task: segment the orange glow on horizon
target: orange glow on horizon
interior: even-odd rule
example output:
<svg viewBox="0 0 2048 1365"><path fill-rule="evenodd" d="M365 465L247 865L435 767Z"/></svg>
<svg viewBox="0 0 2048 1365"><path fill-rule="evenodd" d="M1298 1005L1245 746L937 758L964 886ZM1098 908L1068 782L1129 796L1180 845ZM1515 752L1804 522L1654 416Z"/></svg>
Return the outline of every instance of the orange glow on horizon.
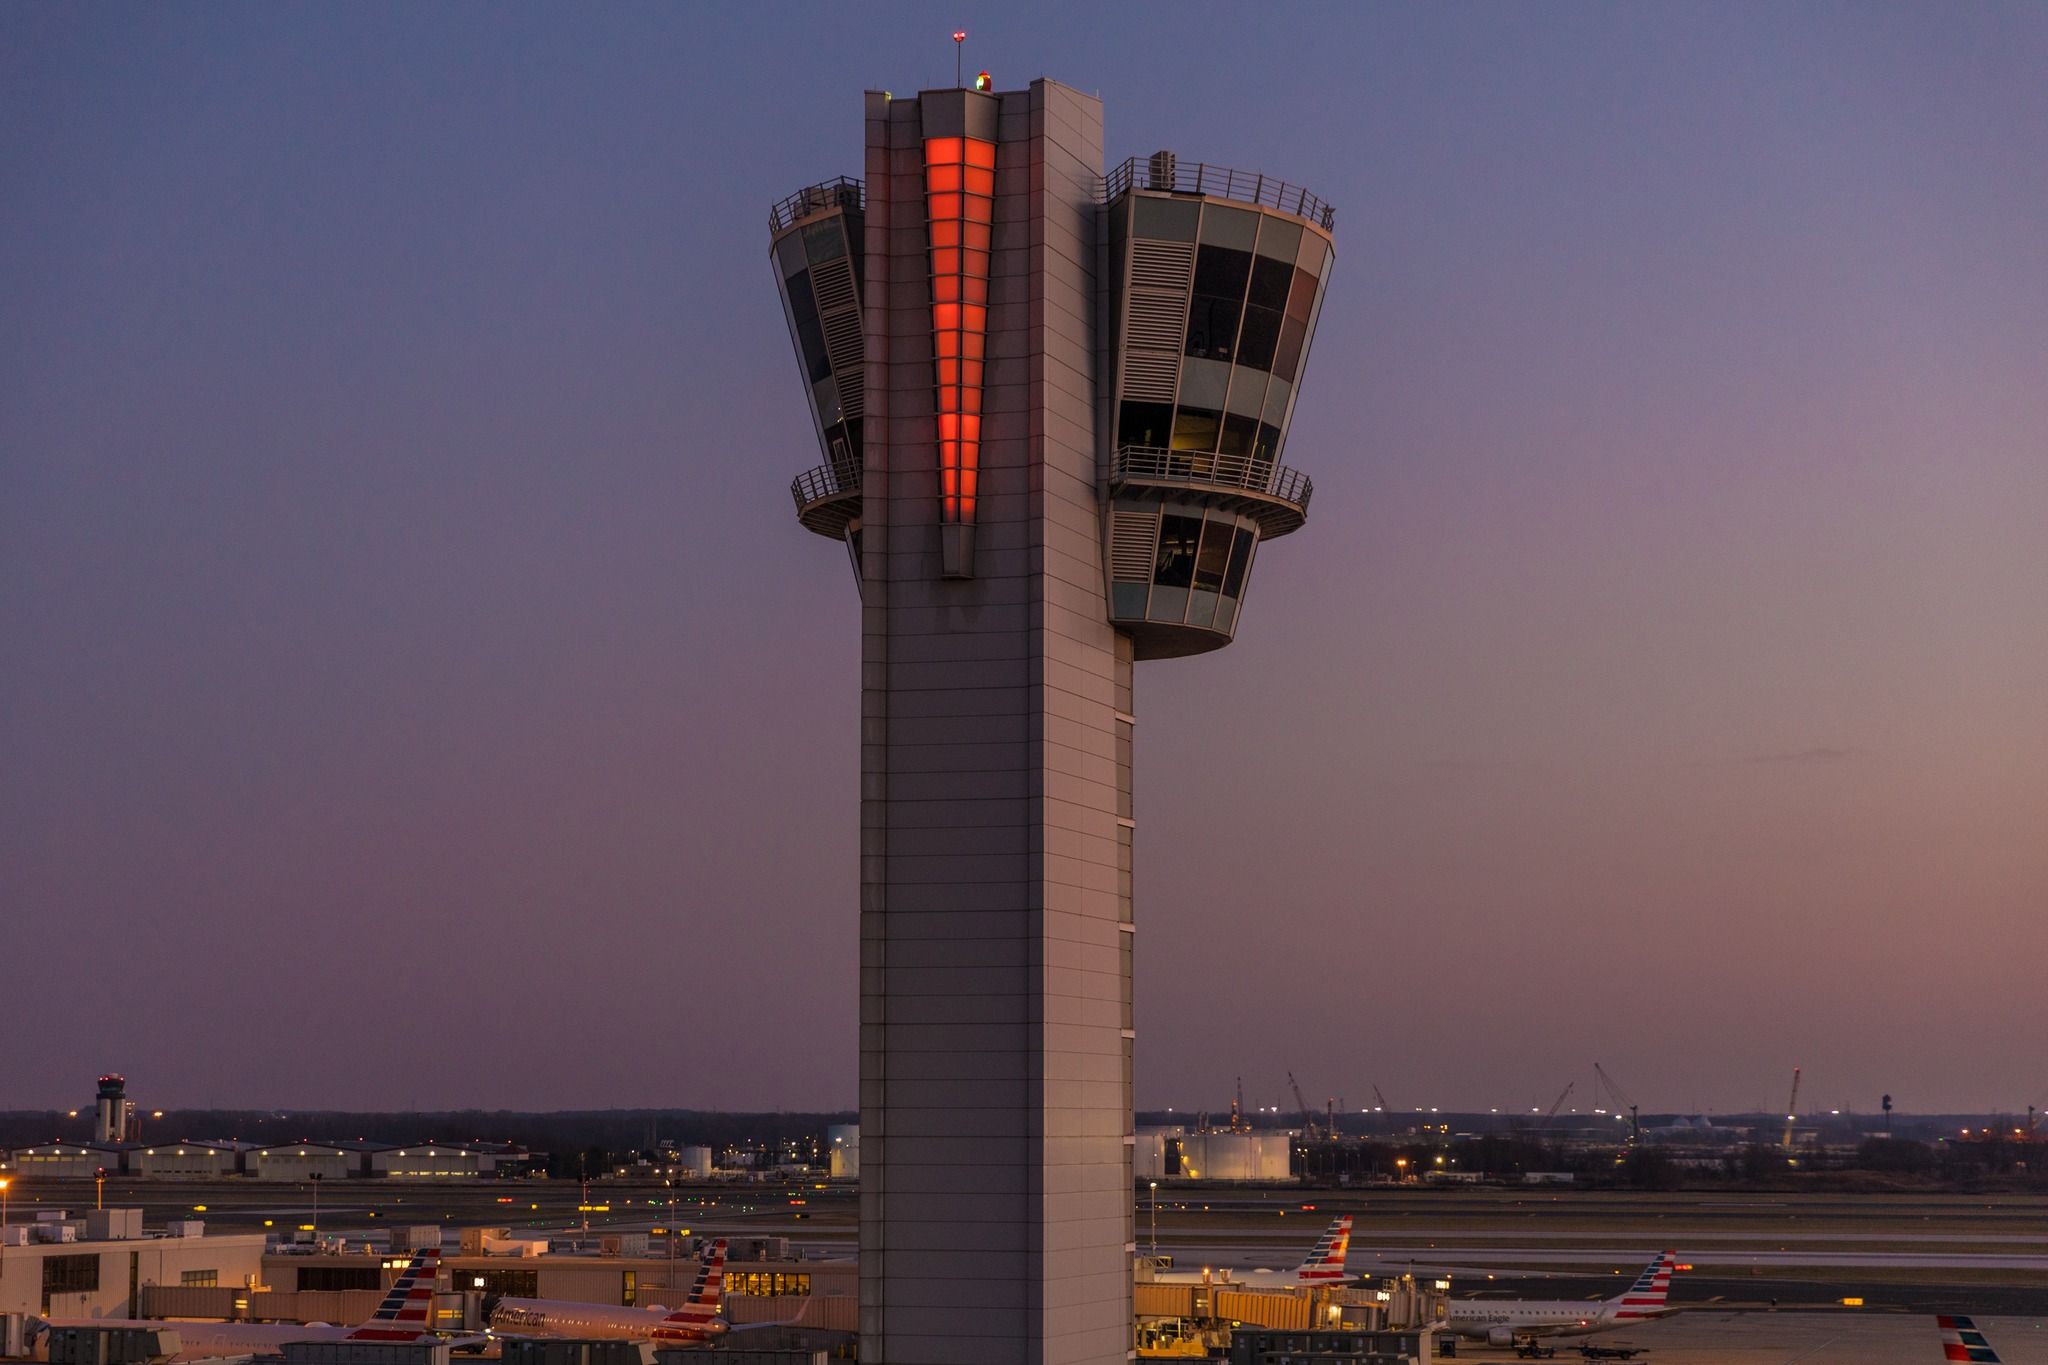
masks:
<svg viewBox="0 0 2048 1365"><path fill-rule="evenodd" d="M935 387L942 521L972 523L977 499L983 371L986 345L995 148L992 142L969 138L934 138L924 141L935 363Z"/></svg>

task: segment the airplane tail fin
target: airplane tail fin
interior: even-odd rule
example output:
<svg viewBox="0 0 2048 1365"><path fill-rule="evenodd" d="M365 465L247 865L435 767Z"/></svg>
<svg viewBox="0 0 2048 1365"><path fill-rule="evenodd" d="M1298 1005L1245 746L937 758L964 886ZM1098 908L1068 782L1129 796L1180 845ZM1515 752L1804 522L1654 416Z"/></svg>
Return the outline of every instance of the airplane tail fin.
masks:
<svg viewBox="0 0 2048 1365"><path fill-rule="evenodd" d="M718 1316L722 1306L724 1283L724 1268L727 1257L727 1241L721 1238L714 1241L700 1263L696 1278L683 1306L670 1313L664 1321L674 1323L702 1323Z"/></svg>
<svg viewBox="0 0 2048 1365"><path fill-rule="evenodd" d="M1353 1216L1346 1214L1334 1219L1295 1273L1296 1281L1307 1283L1339 1281L1347 1278L1346 1263Z"/></svg>
<svg viewBox="0 0 2048 1365"><path fill-rule="evenodd" d="M1667 1302L1671 1276L1676 1264L1676 1252L1667 1250L1641 1272L1629 1289L1609 1302L1615 1305L1614 1318L1618 1320L1645 1319L1663 1315Z"/></svg>
<svg viewBox="0 0 2048 1365"><path fill-rule="evenodd" d="M1956 1362L1986 1362L1995 1365L2001 1360L1969 1316L1938 1315L1936 1321L1942 1335L1946 1360Z"/></svg>
<svg viewBox="0 0 2048 1365"><path fill-rule="evenodd" d="M431 1333L434 1292L440 1264L440 1247L419 1249L387 1293L372 1317L349 1333L345 1340L398 1342L415 1340Z"/></svg>

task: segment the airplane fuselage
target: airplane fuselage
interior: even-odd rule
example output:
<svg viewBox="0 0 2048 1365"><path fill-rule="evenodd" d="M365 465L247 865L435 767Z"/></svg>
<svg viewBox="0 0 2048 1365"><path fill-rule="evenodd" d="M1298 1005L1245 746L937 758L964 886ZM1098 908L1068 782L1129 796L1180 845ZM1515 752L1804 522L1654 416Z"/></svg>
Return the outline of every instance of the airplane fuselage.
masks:
<svg viewBox="0 0 2048 1365"><path fill-rule="evenodd" d="M678 1322L664 1310L631 1308L567 1301L506 1298L499 1301L491 1316L491 1329L499 1335L583 1339L651 1341L666 1343L702 1342L715 1339L728 1329L724 1321L710 1315L698 1322Z"/></svg>
<svg viewBox="0 0 2048 1365"><path fill-rule="evenodd" d="M50 1320L50 1327L127 1328L175 1332L180 1340L180 1351L167 1359L173 1363L220 1358L255 1355L281 1355L286 1343L310 1341L342 1341L355 1329L340 1326L269 1323L117 1319L99 1318Z"/></svg>
<svg viewBox="0 0 2048 1365"><path fill-rule="evenodd" d="M1484 1339L1503 1328L1518 1336L1579 1336L1613 1330L1625 1324L1613 1317L1611 1304L1564 1301L1524 1301L1488 1307L1482 1303L1453 1304L1448 1316L1448 1329L1462 1336Z"/></svg>

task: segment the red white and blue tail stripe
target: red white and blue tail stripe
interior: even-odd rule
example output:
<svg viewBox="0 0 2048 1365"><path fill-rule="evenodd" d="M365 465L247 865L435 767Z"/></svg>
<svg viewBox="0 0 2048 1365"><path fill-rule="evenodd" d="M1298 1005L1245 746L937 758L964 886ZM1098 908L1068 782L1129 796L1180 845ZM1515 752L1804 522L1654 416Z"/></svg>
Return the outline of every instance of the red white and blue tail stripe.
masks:
<svg viewBox="0 0 2048 1365"><path fill-rule="evenodd" d="M1339 1282L1348 1278L1346 1263L1353 1217L1347 1214L1335 1218L1295 1273L1296 1281L1307 1283Z"/></svg>
<svg viewBox="0 0 2048 1365"><path fill-rule="evenodd" d="M1997 1365L2000 1358L1970 1317L1947 1315L1940 1315L1935 1319L1942 1334L1946 1360L1956 1362L1988 1362L1992 1365Z"/></svg>
<svg viewBox="0 0 2048 1365"><path fill-rule="evenodd" d="M419 1249L388 1292L373 1316L365 1323L349 1332L344 1339L349 1341L414 1342L432 1335L435 1286L439 1270L441 1250L436 1247Z"/></svg>
<svg viewBox="0 0 2048 1365"><path fill-rule="evenodd" d="M677 1338L688 1339L724 1329L719 1317L722 1305L725 1265L727 1257L727 1241L722 1238L715 1240L701 1262L693 1285L684 1305L663 1317L655 1330L656 1340Z"/></svg>
<svg viewBox="0 0 2048 1365"><path fill-rule="evenodd" d="M1611 1302L1614 1306L1611 1320L1621 1321L1656 1318L1665 1314L1671 1277L1676 1264L1676 1252L1667 1250L1641 1272L1630 1288Z"/></svg>

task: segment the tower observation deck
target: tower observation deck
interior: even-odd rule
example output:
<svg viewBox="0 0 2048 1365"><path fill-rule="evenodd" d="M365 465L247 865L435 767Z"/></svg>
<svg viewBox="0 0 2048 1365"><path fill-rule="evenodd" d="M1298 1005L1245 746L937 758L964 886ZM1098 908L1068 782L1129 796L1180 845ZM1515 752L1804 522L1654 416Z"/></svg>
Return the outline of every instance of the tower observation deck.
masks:
<svg viewBox="0 0 2048 1365"><path fill-rule="evenodd" d="M800 525L847 546L861 597L861 1355L885 1365L1123 1361L1131 1350L1134 661L1215 650L1233 639L1260 547L1303 527L1314 488L1283 457L1332 263L1333 210L1299 185L1159 153L1103 171L1100 101L1043 79L1020 91L942 90L866 97L865 176L805 187L770 210L770 253L822 459L790 484Z"/></svg>

